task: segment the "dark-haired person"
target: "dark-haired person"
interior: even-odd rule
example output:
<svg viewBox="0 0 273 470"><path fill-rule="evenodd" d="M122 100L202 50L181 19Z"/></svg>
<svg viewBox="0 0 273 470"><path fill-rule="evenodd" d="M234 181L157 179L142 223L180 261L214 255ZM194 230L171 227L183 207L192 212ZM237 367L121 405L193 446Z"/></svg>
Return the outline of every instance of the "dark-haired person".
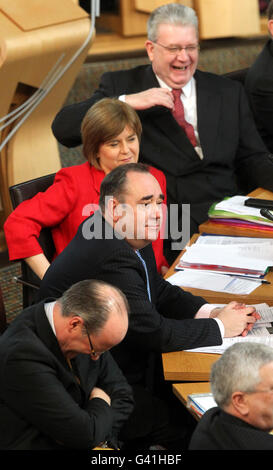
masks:
<svg viewBox="0 0 273 470"><path fill-rule="evenodd" d="M50 263L45 256L39 243L38 238L43 227L50 227L56 251L55 256L59 255L75 234L81 222L93 213L98 207L101 183L106 174L119 165L138 161L142 127L137 113L128 105L116 99L106 98L87 111L81 127L81 131L83 142L83 154L87 161L83 164L64 168L57 172L54 182L47 191L39 193L31 199L23 202L13 211L4 224L5 235L9 253L10 260L24 259L38 276L41 280ZM158 271L164 274L169 266L163 254L163 235L153 243ZM159 170L150 166L149 170L157 178L166 199L166 182L164 174Z"/></svg>
<svg viewBox="0 0 273 470"><path fill-rule="evenodd" d="M100 208L80 226L75 237L50 266L41 282L40 295L41 299L49 296L59 297L69 286L82 279L91 278L103 280L119 288L125 295L128 301L130 311L128 332L121 344L111 350L112 354L128 381L133 387L136 406L134 429L139 431L140 435L145 436L147 443L151 438L156 439L155 443L171 448L176 445L185 446L189 430L185 415L181 417L182 409L175 415L176 420L165 418L165 409L172 400L167 392L167 398L159 407L157 399L165 395L166 388L162 383L162 376L159 372L155 378L149 366L150 360L154 355L157 363L161 362L161 353L204 346L221 344L223 336L235 336L247 333L248 328L255 322L254 307L249 307L236 309L237 303L233 302L221 309L207 303L203 298L195 296L169 283L157 273L155 260L151 243L157 238L161 223L163 196L159 183L143 164L120 165L106 176L101 185ZM153 378L157 382L153 390ZM184 432L185 440L180 440ZM162 418L166 424L162 427Z"/></svg>
<svg viewBox="0 0 273 470"><path fill-rule="evenodd" d="M165 255L169 263L173 261L187 242L186 230L183 240L183 229L189 222L182 217L189 210L185 205L190 204L190 233L197 233L199 224L207 220L209 206L214 202L243 191L248 192L258 187L273 191L273 157L266 148L257 130L244 88L238 81L228 79L218 75L198 70L199 50L198 19L194 10L179 3L169 3L154 10L149 17L147 25L148 38L145 45L151 64L143 65L130 69L103 73L99 86L92 96L84 101L64 107L57 115L52 126L55 137L64 145L71 147L81 144L80 125L86 110L96 102L106 96L116 96L123 99L137 111L141 119L143 130L140 153L140 161L153 166L164 172L167 182L168 205L177 204L179 208L179 217L177 235L172 231L173 227L169 224L169 239L164 243ZM180 244L180 249L176 250L172 243L178 239ZM182 237L180 242L179 231Z"/></svg>

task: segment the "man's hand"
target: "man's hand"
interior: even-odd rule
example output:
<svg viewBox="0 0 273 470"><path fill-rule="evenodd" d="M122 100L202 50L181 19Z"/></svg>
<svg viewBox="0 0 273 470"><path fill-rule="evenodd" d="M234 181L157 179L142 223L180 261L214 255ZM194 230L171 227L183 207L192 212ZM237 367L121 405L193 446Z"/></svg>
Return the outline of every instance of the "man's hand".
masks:
<svg viewBox="0 0 273 470"><path fill-rule="evenodd" d="M111 406L111 399L108 394L107 394L101 389L97 387L94 387L90 394L89 400L90 398L90 400L94 398L100 398L104 400L108 403L109 406Z"/></svg>
<svg viewBox="0 0 273 470"><path fill-rule="evenodd" d="M255 307L251 306L246 307L245 305L237 302L231 302L225 306L226 307L213 309L209 317L213 318L217 317L223 322L225 330L225 337L233 337L241 335L246 336L249 331L253 326L257 319L260 319L260 315L256 312Z"/></svg>
<svg viewBox="0 0 273 470"><path fill-rule="evenodd" d="M128 104L136 110L142 110L150 108L154 106L164 106L172 110L174 105L173 95L168 89L159 87L157 88L153 88L134 94L126 95L125 98L126 103Z"/></svg>

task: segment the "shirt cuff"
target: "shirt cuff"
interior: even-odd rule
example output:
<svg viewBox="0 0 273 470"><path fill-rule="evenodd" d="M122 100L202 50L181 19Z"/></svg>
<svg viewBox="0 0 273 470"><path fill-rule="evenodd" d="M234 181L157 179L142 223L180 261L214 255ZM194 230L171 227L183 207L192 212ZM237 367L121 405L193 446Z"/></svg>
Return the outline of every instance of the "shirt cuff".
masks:
<svg viewBox="0 0 273 470"><path fill-rule="evenodd" d="M123 94L125 95L120 95L118 99L121 101L125 102L125 96L127 95Z"/></svg>
<svg viewBox="0 0 273 470"><path fill-rule="evenodd" d="M210 314L213 309L218 307L219 306L215 304L211 304L207 303L207 304L202 305L198 311L197 312L195 316L195 318L209 318Z"/></svg>
<svg viewBox="0 0 273 470"><path fill-rule="evenodd" d="M196 319L205 318L209 318L211 311L215 308L219 307L219 305L213 304L204 304L198 311L195 316ZM222 338L223 340L225 332L225 331L223 322L219 319L217 318L213 318L217 323L219 327Z"/></svg>

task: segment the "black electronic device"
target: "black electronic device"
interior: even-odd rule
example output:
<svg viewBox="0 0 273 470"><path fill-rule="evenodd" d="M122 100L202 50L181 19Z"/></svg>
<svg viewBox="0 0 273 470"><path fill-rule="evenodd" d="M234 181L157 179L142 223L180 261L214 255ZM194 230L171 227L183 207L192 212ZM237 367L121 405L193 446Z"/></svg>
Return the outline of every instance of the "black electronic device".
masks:
<svg viewBox="0 0 273 470"><path fill-rule="evenodd" d="M272 221L273 221L273 210L269 210L269 209L262 208L260 211L260 214L264 217Z"/></svg>
<svg viewBox="0 0 273 470"><path fill-rule="evenodd" d="M260 209L263 208L273 210L273 200L269 200L254 198L249 198L245 200L244 205L249 207L260 208Z"/></svg>

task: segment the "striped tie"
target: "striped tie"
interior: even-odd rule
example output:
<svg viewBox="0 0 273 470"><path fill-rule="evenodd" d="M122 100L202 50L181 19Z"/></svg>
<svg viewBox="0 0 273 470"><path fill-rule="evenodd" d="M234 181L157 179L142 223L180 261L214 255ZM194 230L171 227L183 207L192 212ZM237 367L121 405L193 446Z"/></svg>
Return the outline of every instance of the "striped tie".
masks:
<svg viewBox="0 0 273 470"><path fill-rule="evenodd" d="M174 117L178 123L184 130L186 134L193 146L193 147L197 147L197 143L195 135L193 126L185 120L183 102L182 104L181 97L182 89L174 89L173 88L172 93L174 97L174 109L172 113Z"/></svg>

